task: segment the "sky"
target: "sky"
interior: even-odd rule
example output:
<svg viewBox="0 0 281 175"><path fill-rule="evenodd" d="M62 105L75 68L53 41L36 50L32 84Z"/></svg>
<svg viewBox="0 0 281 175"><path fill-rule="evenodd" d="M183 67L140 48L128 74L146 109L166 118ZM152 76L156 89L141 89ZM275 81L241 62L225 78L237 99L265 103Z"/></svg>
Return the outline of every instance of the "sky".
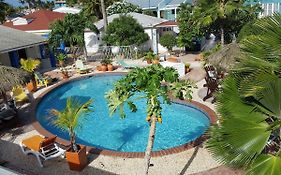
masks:
<svg viewBox="0 0 281 175"><path fill-rule="evenodd" d="M16 6L21 6L22 4L18 2L20 1L17 0L4 0L4 2L5 2L12 5L18 7ZM46 0L44 0L44 1L45 1Z"/></svg>

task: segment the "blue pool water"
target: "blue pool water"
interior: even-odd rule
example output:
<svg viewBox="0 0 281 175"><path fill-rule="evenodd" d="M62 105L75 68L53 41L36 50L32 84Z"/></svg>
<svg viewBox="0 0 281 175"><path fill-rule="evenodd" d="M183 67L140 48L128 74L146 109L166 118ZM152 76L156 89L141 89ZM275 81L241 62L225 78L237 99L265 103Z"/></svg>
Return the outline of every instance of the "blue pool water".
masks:
<svg viewBox="0 0 281 175"><path fill-rule="evenodd" d="M49 110L53 108L61 110L63 109L67 98L71 96L77 98L82 102L84 102L91 98L95 100L90 108L94 111L85 117L81 117L79 121L80 126L77 130L77 142L85 145L98 147L99 148L124 152L141 152L145 151L148 137L149 125L146 121L146 105L145 100L137 101L136 104L138 108L137 112L133 113L126 109L127 118L123 119L120 119L119 114L114 114L111 118L109 115L107 103L104 97L105 92L106 92L113 88L114 82L121 78L121 75L100 75L67 83L53 90L44 97L37 107L36 114L37 119L44 128L50 132L64 139L68 139L68 133L61 130L52 125L52 119L49 114ZM157 124L156 135L154 146L154 151L166 149L181 145L194 140L202 135L207 128L209 127L210 123L209 119L205 113L195 107L174 103L170 104L172 105L163 104L163 124Z"/></svg>

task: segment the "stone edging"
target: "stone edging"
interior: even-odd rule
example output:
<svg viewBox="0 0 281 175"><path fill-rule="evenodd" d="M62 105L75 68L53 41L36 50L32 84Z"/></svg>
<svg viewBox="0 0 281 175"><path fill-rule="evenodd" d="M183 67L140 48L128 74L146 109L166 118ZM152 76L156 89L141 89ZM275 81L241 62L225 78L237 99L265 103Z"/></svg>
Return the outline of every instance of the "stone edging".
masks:
<svg viewBox="0 0 281 175"><path fill-rule="evenodd" d="M121 72L113 72L109 73L97 73L89 74L74 78L68 80L64 80L58 83L41 94L36 98L35 102L32 103L31 114L34 120L33 124L32 124L35 129L36 130L42 135L47 136L45 137L50 137L54 136L53 134L44 129L36 119L36 110L37 106L43 97L54 89L67 83L87 77L97 76L102 75L124 75L127 73ZM179 146L164 150L156 151L152 152L152 157L158 157L166 155L178 153L192 148L197 146L204 142L207 138L207 136L203 134L203 135L198 138L195 140ZM87 151L91 153L104 155L109 156L117 157L132 158L143 158L145 154L144 152L122 152L114 151L110 150L100 149L93 147L87 146ZM172 102L176 102L177 103L186 105L190 104L200 109L204 112L207 113L211 124L215 124L217 119L216 115L214 111L208 107L198 102L194 101L188 101L176 99L172 99ZM57 142L63 145L69 145L69 141L65 140L61 138L57 138Z"/></svg>

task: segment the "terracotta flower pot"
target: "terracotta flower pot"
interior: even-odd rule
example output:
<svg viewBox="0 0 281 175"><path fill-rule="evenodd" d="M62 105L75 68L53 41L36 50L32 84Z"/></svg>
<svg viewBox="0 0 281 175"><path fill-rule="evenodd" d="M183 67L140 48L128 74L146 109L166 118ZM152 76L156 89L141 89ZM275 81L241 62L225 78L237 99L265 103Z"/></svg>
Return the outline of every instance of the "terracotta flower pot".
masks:
<svg viewBox="0 0 281 175"><path fill-rule="evenodd" d="M108 67L107 69L107 65L102 65L101 67L101 71L105 72L106 70L107 72Z"/></svg>
<svg viewBox="0 0 281 175"><path fill-rule="evenodd" d="M108 64L107 67L108 71L113 71L114 69L113 65L112 64Z"/></svg>
<svg viewBox="0 0 281 175"><path fill-rule="evenodd" d="M99 66L101 65L97 66L97 70L100 71L101 71L101 66Z"/></svg>
<svg viewBox="0 0 281 175"><path fill-rule="evenodd" d="M150 60L146 60L147 62L147 64L151 64L153 62Z"/></svg>
<svg viewBox="0 0 281 175"><path fill-rule="evenodd" d="M159 60L157 59L155 60L153 60L152 63L155 64L159 64Z"/></svg>
<svg viewBox="0 0 281 175"><path fill-rule="evenodd" d="M31 80L30 82L26 84L26 88L27 88L29 92L35 92L37 90L37 86L36 82L35 82Z"/></svg>
<svg viewBox="0 0 281 175"><path fill-rule="evenodd" d="M64 65L64 61L60 60L59 61L60 68L61 67L65 66Z"/></svg>
<svg viewBox="0 0 281 175"><path fill-rule="evenodd" d="M68 162L70 170L77 171L82 171L86 166L88 162L87 160L86 151L86 147L84 146L80 146L80 150L78 152L74 152L68 151L66 153L66 158Z"/></svg>

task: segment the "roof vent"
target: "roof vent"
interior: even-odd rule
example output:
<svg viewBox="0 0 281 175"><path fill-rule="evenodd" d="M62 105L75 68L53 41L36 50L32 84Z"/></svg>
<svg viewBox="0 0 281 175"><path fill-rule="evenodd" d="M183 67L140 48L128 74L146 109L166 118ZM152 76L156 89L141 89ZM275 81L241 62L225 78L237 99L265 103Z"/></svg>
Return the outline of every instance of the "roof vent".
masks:
<svg viewBox="0 0 281 175"><path fill-rule="evenodd" d="M20 17L16 17L18 18L15 18L11 20L13 23L13 25L26 25L30 23L33 19L28 19Z"/></svg>

